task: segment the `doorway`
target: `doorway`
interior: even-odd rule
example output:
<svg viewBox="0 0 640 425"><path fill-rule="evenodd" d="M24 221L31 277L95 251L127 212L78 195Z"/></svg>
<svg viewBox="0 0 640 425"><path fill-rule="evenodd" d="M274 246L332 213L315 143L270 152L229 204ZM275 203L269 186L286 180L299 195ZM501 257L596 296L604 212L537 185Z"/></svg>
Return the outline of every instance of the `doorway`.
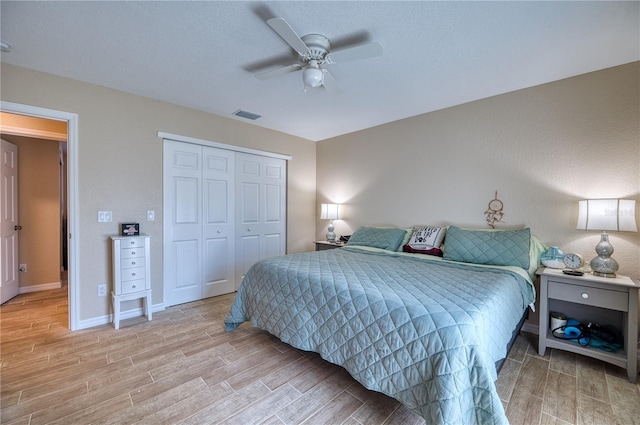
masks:
<svg viewBox="0 0 640 425"><path fill-rule="evenodd" d="M68 287L68 294L69 316L68 325L70 330L77 330L79 326L79 292L77 280L78 276L78 254L77 243L79 239L78 208L78 176L77 172L78 118L77 114L9 102L0 101L0 111L18 115L34 117L66 122L67 131L66 162L66 168L63 167L66 172L66 201L67 221L66 256ZM64 243L60 250L65 250Z"/></svg>
<svg viewBox="0 0 640 425"><path fill-rule="evenodd" d="M66 184L62 184L66 171L66 155L67 123L63 121L54 121L2 112L0 131L3 147L2 167L3 174L2 201L2 235L3 241L1 251L3 273L0 290L2 303L21 293L45 291L62 287L67 291L66 260L63 256L66 239ZM12 161L4 161L8 156L4 152L11 152ZM46 128L50 131L35 131L39 128Z"/></svg>

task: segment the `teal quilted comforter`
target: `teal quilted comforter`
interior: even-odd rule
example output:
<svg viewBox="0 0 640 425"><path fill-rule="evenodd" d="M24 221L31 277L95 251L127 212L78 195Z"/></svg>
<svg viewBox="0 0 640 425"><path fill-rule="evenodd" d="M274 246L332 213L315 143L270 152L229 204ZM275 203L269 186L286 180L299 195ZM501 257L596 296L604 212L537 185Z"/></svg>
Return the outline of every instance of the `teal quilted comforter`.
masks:
<svg viewBox="0 0 640 425"><path fill-rule="evenodd" d="M495 387L496 372L495 362L505 357L509 340L524 311L534 298L533 288L528 274L508 267L486 267L450 262L437 258L369 249L344 248L282 256L257 262L246 274L225 322L227 331L231 331L247 320L300 350L317 352L326 360L343 367L366 388L388 394L425 418L427 424L506 424L507 420Z"/></svg>

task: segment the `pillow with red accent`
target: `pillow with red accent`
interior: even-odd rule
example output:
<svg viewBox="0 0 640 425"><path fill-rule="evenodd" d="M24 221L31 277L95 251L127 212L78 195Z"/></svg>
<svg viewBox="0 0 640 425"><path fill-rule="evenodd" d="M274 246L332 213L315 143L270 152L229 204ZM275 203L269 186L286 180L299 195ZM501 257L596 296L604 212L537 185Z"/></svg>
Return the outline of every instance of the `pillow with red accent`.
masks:
<svg viewBox="0 0 640 425"><path fill-rule="evenodd" d="M439 257L443 257L443 252L442 250L438 248L422 249L417 249L413 248L408 244L407 244L403 246L403 252L416 253L430 255L438 256Z"/></svg>
<svg viewBox="0 0 640 425"><path fill-rule="evenodd" d="M414 227L412 236L408 243L411 248L418 250L428 250L434 248L440 248L445 237L446 228L442 227L428 226L418 226Z"/></svg>

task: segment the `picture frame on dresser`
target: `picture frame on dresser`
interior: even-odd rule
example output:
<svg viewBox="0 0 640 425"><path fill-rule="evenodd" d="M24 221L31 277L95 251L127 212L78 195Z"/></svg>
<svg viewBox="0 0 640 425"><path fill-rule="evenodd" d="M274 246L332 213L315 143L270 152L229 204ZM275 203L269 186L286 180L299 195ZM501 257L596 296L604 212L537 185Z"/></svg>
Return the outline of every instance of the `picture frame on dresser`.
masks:
<svg viewBox="0 0 640 425"><path fill-rule="evenodd" d="M538 352L543 357L547 348L555 348L598 359L626 369L629 381L635 383L638 377L637 356L638 330L638 294L640 285L629 277L619 275L615 278L606 278L587 273L581 276L566 275L560 269L543 268L537 271L540 279L539 345ZM622 331L623 343L619 350L612 352L554 336L550 327L550 312L560 312L566 317L575 319L581 323L596 323L602 325L611 325Z"/></svg>

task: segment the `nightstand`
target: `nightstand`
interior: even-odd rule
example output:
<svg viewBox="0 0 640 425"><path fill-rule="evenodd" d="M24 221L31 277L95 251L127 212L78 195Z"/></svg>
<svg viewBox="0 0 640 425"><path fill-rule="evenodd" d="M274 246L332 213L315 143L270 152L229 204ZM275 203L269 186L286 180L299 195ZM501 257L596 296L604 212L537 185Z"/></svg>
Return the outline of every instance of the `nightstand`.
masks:
<svg viewBox="0 0 640 425"><path fill-rule="evenodd" d="M539 355L544 355L547 347L560 349L595 358L627 369L629 381L635 383L637 378L637 366L638 294L639 286L628 277L605 278L586 273L582 276L570 276L557 269L544 268L538 271L540 280ZM551 311L560 312L583 323L593 322L602 325L610 324L621 330L624 336L624 347L614 354L603 350L554 337L549 328L549 315Z"/></svg>
<svg viewBox="0 0 640 425"><path fill-rule="evenodd" d="M333 249L338 248L345 246L345 244L343 243L333 243L326 241L314 241L315 246L315 250L318 251Z"/></svg>

